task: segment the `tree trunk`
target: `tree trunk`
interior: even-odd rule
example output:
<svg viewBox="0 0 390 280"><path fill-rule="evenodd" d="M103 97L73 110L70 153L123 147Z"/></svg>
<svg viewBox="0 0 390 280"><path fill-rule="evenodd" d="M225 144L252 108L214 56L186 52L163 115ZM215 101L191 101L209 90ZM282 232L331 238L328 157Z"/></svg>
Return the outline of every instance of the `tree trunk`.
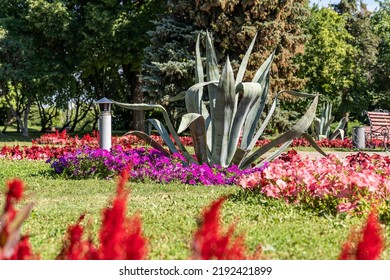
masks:
<svg viewBox="0 0 390 280"><path fill-rule="evenodd" d="M22 113L19 114L19 113L14 107L8 95L9 91L8 87L6 86L7 87L3 88L3 95L5 98L7 104L11 111L13 116L16 118L17 130L18 134L20 132L20 128L22 128L23 133L23 136L26 136L25 134L26 132L24 131L23 130L24 126L23 124L24 120L22 120L21 115ZM27 136L28 136L28 130L27 132Z"/></svg>
<svg viewBox="0 0 390 280"><path fill-rule="evenodd" d="M141 84L139 76L139 71L132 70L130 64L122 65L128 83L130 87L130 94L128 97L128 103L144 103L142 90L141 89ZM145 127L144 120L145 118L144 111L135 111L135 109L132 113L132 125L131 129L134 130L145 131Z"/></svg>
<svg viewBox="0 0 390 280"><path fill-rule="evenodd" d="M24 113L23 117L22 130L22 134L23 136L28 137L29 133L28 132L28 119L32 103L32 97L30 96L28 96L28 100Z"/></svg>

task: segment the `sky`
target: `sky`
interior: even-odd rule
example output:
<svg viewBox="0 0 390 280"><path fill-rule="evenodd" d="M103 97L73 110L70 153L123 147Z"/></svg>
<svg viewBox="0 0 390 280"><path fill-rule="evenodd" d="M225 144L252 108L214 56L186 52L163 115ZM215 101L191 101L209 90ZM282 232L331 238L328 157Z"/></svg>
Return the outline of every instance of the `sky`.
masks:
<svg viewBox="0 0 390 280"><path fill-rule="evenodd" d="M310 0L311 3L316 3L320 5L321 6L328 6L328 4L338 3L340 1L336 0ZM376 0L363 0L363 2L367 5L368 9L368 10L373 11L379 6L377 2L374 1Z"/></svg>

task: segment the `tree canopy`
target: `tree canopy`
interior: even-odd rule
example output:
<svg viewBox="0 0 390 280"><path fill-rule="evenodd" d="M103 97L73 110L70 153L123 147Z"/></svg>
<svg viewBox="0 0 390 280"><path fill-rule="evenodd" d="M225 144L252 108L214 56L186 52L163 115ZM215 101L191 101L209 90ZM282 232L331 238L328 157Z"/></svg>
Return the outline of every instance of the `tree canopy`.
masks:
<svg viewBox="0 0 390 280"><path fill-rule="evenodd" d="M380 1L379 10L369 12L363 2L355 0L341 0L336 4L325 8L309 7L308 0L254 0L250 1L158 0L129 1L107 0L5 0L0 2L0 115L2 124L15 123L23 134L27 135L31 113L38 114L42 131L59 122L62 128L78 129L86 127L96 128L98 112L93 102L103 96L127 103L151 102L166 105L174 118L184 109L179 103L169 103L170 98L187 89L194 83L194 50L197 33L203 36L207 29L212 35L220 66L228 55L236 71L241 60L253 37L258 34L248 67L248 73L244 80L249 80L255 70L271 52L276 51L271 73L272 77L271 92L275 93L282 89L320 92L321 99L342 105L335 109L337 115L349 114L357 117L364 109L381 107L389 109L390 17L389 0ZM114 107L114 128L143 130L143 112L133 113Z"/></svg>

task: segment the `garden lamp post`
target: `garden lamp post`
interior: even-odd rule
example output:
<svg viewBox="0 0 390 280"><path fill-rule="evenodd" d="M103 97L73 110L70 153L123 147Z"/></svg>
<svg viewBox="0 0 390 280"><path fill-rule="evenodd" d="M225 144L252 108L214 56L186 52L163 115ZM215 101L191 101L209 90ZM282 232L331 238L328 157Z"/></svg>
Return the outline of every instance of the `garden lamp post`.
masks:
<svg viewBox="0 0 390 280"><path fill-rule="evenodd" d="M99 135L100 133L99 147L106 150L110 150L111 148L111 107L112 101L105 97L103 97L103 98L95 102L99 105L100 111L99 124Z"/></svg>

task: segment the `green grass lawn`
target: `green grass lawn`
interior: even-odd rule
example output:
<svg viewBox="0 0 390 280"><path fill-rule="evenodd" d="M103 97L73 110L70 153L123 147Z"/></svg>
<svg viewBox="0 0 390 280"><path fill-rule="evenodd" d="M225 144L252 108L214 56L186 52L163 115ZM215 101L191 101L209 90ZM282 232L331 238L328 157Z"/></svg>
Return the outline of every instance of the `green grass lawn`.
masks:
<svg viewBox="0 0 390 280"><path fill-rule="evenodd" d="M139 212L143 221L143 229L150 242L149 258L166 260L171 259L187 259L190 255L190 246L192 235L197 226L196 222L203 208L213 200L223 195L230 195L222 210L225 229L233 222L237 222L237 232L245 235L248 248L252 253L261 243L264 257L272 259L337 259L341 245L348 235L351 227L361 225L364 218L350 217L320 216L311 211L277 201L247 197L241 193L238 187L211 187L176 184L140 183L132 182L127 185L131 191L128 203L128 216ZM23 233L29 234L34 251L39 252L43 259L53 259L58 254L68 225L76 222L81 214L86 213L85 224L89 225L95 238L100 224L102 209L110 202L115 190L115 180L68 180L52 177L48 164L38 161L16 161L0 160L0 179L1 183L0 206L3 208L5 183L10 178L19 177L26 182L26 196L20 206L28 202L34 202L33 211L23 226ZM390 259L390 250L386 250L382 256L386 259ZM387 227L387 237L390 232Z"/></svg>

